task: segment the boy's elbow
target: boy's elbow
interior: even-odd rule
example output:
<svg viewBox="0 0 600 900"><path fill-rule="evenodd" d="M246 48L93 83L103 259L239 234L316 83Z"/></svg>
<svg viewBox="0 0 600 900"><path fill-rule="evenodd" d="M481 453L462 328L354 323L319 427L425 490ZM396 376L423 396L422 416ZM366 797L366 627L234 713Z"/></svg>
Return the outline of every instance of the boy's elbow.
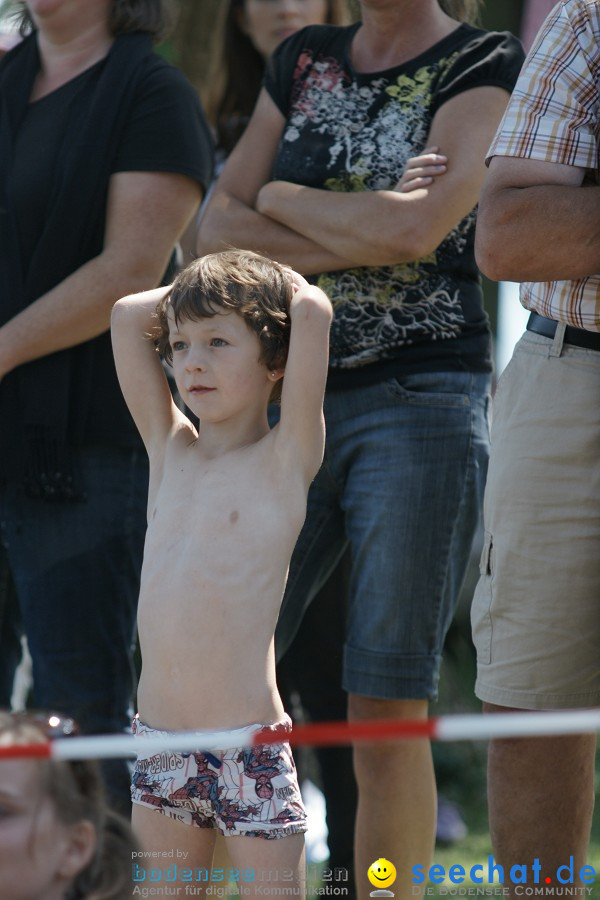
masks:
<svg viewBox="0 0 600 900"><path fill-rule="evenodd" d="M304 291L304 295L303 300L308 316L322 320L328 325L333 317L333 310L331 302L327 294L315 285L309 285Z"/></svg>
<svg viewBox="0 0 600 900"><path fill-rule="evenodd" d="M110 320L111 328L120 327L128 327L130 322L133 322L133 317L137 316L138 305L138 298L142 296L146 292L139 292L126 295L116 300L112 305L110 315Z"/></svg>
<svg viewBox="0 0 600 900"><path fill-rule="evenodd" d="M333 318L333 309L332 304L328 296L324 292L320 290L320 296L318 302L318 306L321 313L327 322L331 322Z"/></svg>
<svg viewBox="0 0 600 900"><path fill-rule="evenodd" d="M111 324L117 321L122 316L125 311L127 305L128 297L123 297L118 299L113 303L111 311Z"/></svg>
<svg viewBox="0 0 600 900"><path fill-rule="evenodd" d="M112 306L110 313L109 328L113 342L118 338L120 339L124 333L127 327L127 298L124 297L117 300Z"/></svg>
<svg viewBox="0 0 600 900"><path fill-rule="evenodd" d="M122 296L112 303L112 311L114 315L121 315L138 302L140 298L150 293L150 291L145 291L134 291Z"/></svg>

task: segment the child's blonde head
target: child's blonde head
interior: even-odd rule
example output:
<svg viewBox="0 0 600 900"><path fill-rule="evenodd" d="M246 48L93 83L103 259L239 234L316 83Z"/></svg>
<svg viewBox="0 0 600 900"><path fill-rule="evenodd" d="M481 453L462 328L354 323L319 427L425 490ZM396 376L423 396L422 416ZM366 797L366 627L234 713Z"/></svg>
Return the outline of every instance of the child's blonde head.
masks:
<svg viewBox="0 0 600 900"><path fill-rule="evenodd" d="M283 266L254 252L233 249L207 255L192 262L177 276L169 293L157 306L159 328L158 349L168 362L172 362L172 351L169 340L169 309L176 324L186 319L196 321L223 313L235 312L243 318L249 328L257 335L260 346L259 360L271 371L285 366L289 344L290 330L289 308L293 290L291 278ZM281 399L281 380L275 384L271 400Z"/></svg>

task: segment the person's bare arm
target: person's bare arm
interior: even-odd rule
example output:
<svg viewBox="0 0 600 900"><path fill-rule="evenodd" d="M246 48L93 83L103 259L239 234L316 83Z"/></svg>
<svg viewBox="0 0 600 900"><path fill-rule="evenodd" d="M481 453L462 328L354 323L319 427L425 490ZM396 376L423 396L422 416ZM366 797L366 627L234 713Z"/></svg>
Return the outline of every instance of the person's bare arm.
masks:
<svg viewBox="0 0 600 900"><path fill-rule="evenodd" d="M276 445L281 448L284 455L298 461L306 479L306 487L312 481L321 464L324 450L325 430L323 411L323 400L328 368L329 330L333 314L330 300L318 287L307 284L297 273L293 273L295 291L290 304L291 329L289 349L282 390L280 419L276 433Z"/></svg>
<svg viewBox="0 0 600 900"><path fill-rule="evenodd" d="M112 305L117 299L125 294L156 286L165 269L174 244L197 206L201 193L201 187L189 177L169 173L121 172L112 176L109 188L104 246L103 251L0 328L0 378L19 365L88 340L108 330Z"/></svg>
<svg viewBox="0 0 600 900"><path fill-rule="evenodd" d="M347 268L351 263L330 252L309 236L304 236L254 209L259 189L270 180L272 167L286 120L263 88L249 125L228 160L201 219L196 246L198 255L234 247L260 252L304 274Z"/></svg>
<svg viewBox="0 0 600 900"><path fill-rule="evenodd" d="M387 265L415 260L433 252L455 225L476 205L485 174L485 154L509 99L509 94L502 88L485 86L464 92L446 102L435 115L428 138L428 144L438 147L448 160L447 171L427 187L405 193L397 190L368 191L349 193L309 188L287 182L272 182L260 190L256 207L266 215L320 243L331 252L352 260L354 266Z"/></svg>
<svg viewBox="0 0 600 900"><path fill-rule="evenodd" d="M156 336L157 322L155 313L157 304L170 291L171 285L119 299L113 306L111 317L111 336L117 373L124 398L150 456L158 447L162 447L175 422L185 418L173 401L164 370L152 338Z"/></svg>
<svg viewBox="0 0 600 900"><path fill-rule="evenodd" d="M583 184L585 170L578 167L529 159L498 156L492 158L481 198L476 234L476 256L479 267L489 277L495 280L524 281L548 281L577 279L600 272L600 186Z"/></svg>

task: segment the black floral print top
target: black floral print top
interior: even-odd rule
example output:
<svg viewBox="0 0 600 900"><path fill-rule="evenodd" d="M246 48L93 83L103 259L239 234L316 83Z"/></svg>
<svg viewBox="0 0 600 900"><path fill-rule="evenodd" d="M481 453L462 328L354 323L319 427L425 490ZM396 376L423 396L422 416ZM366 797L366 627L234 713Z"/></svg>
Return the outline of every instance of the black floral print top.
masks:
<svg viewBox="0 0 600 900"><path fill-rule="evenodd" d="M271 177L333 191L391 190L401 178L407 161L424 150L434 114L445 101L470 88L491 84L512 91L524 56L520 44L510 33L492 33L464 24L416 58L400 66L373 74L355 72L350 62L349 48L360 23L347 27L309 26L288 39L277 49L267 68L265 87L287 120ZM335 312L331 335L330 384L341 387L382 378L399 371L464 369L483 372L490 369L489 331L473 252L475 208L458 224L431 255L409 263L377 267L361 267L321 274L316 281L330 296Z"/></svg>

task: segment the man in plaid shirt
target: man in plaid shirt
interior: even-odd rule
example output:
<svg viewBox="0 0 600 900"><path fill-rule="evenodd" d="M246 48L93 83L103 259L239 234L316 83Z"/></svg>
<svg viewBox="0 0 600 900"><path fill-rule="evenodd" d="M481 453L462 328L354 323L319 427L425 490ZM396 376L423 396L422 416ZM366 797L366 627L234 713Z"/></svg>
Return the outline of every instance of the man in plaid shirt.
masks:
<svg viewBox="0 0 600 900"><path fill-rule="evenodd" d="M495 398L491 457L484 508L485 540L472 615L478 662L477 692L487 712L600 706L600 85L600 3L594 0L566 0L557 4L544 23L529 54L490 153L489 172L480 203L476 247L479 266L491 279L521 281L521 302L531 313L527 328L499 382ZM506 867L541 860L538 884L555 888L557 869L572 860L574 883L581 885L593 811L595 735L492 741L489 758L490 831L497 860Z"/></svg>

